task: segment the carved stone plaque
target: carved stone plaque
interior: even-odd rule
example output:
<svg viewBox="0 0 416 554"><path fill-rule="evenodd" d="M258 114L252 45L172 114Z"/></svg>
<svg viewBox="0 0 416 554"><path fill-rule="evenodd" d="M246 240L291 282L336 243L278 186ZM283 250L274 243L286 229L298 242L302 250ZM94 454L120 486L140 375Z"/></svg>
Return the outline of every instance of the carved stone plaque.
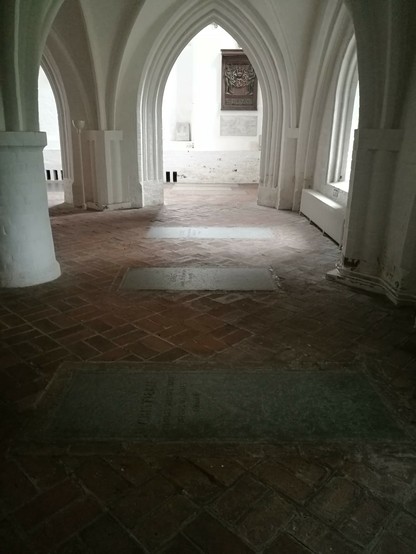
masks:
<svg viewBox="0 0 416 554"><path fill-rule="evenodd" d="M257 78L254 69L247 57L242 50L222 50L222 93L221 110L257 110Z"/></svg>
<svg viewBox="0 0 416 554"><path fill-rule="evenodd" d="M220 136L257 136L257 116L237 115L220 115Z"/></svg>

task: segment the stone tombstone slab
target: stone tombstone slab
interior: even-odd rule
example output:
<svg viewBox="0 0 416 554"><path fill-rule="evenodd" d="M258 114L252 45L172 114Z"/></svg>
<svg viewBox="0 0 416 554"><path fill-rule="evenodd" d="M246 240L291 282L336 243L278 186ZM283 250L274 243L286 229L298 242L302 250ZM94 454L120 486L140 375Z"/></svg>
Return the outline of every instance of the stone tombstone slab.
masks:
<svg viewBox="0 0 416 554"><path fill-rule="evenodd" d="M182 267L178 268L132 268L127 271L121 282L120 289L125 290L223 290L227 291L231 290L248 291L263 290L272 291L277 289L277 277L269 268L221 268L197 267L191 268Z"/></svg>
<svg viewBox="0 0 416 554"><path fill-rule="evenodd" d="M35 434L48 440L114 440L190 441L325 440L351 439L358 440L379 440L402 439L404 434L364 375L356 371L331 370L323 371L220 371L216 370L202 371L155 370L138 371L123 363L113 364L108 368L94 369L94 363L76 367L67 378L57 377L48 393L49 407L37 423Z"/></svg>
<svg viewBox="0 0 416 554"><path fill-rule="evenodd" d="M272 229L259 227L167 227L155 226L150 228L146 234L146 238L167 239L227 239L250 240L258 240L273 239L275 236Z"/></svg>
<svg viewBox="0 0 416 554"><path fill-rule="evenodd" d="M257 136L257 116L241 116L237 115L235 116L224 115L220 115L220 136Z"/></svg>
<svg viewBox="0 0 416 554"><path fill-rule="evenodd" d="M190 123L186 122L178 122L176 123L175 132L175 140L178 141L188 141L191 139L190 128Z"/></svg>

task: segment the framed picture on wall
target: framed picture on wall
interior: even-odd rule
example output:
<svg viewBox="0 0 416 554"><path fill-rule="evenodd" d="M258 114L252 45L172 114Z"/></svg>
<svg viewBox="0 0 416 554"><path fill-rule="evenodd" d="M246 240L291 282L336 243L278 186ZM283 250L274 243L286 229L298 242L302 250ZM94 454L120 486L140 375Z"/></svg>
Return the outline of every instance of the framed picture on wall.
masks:
<svg viewBox="0 0 416 554"><path fill-rule="evenodd" d="M257 110L257 77L253 68L249 60L242 50L230 50L221 50L222 56L222 83L221 110Z"/></svg>

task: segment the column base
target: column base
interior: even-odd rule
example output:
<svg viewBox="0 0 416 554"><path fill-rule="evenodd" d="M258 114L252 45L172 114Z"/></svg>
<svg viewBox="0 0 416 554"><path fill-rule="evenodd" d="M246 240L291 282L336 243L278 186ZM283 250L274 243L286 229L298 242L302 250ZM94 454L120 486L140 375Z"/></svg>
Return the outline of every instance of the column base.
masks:
<svg viewBox="0 0 416 554"><path fill-rule="evenodd" d="M148 206L155 206L164 204L164 182L157 180L152 181L145 181L141 183L142 189L142 203L143 207Z"/></svg>
<svg viewBox="0 0 416 554"><path fill-rule="evenodd" d="M46 143L46 134L38 132L0 132L0 287L24 287L36 285L54 280L61 275L60 266L56 260L55 255L48 210L47 191L44 174L42 151Z"/></svg>
<svg viewBox="0 0 416 554"><path fill-rule="evenodd" d="M351 288L385 296L397 306L416 306L416 294L398 289L393 287L385 280L381 278L355 272L338 267L326 273L326 279L338 282Z"/></svg>
<svg viewBox="0 0 416 554"><path fill-rule="evenodd" d="M17 271L5 270L0 273L0 288L21 288L43 284L55 280L61 276L61 271L59 263L55 261L50 267L43 267L41 272L36 273L33 271L29 273L26 270L22 271Z"/></svg>
<svg viewBox="0 0 416 554"><path fill-rule="evenodd" d="M109 211L121 210L132 209L140 207L131 202L118 203L112 204L102 204L94 202L86 202L86 208L91 210L100 211L111 210Z"/></svg>
<svg viewBox="0 0 416 554"><path fill-rule="evenodd" d="M277 200L277 189L262 185L259 185L258 192L257 204L261 206L276 208Z"/></svg>

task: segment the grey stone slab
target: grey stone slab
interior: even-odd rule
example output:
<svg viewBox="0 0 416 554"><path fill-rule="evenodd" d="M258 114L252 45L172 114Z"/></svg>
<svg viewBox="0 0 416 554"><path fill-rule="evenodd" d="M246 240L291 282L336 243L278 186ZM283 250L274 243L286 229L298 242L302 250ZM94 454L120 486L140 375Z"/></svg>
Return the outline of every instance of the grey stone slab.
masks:
<svg viewBox="0 0 416 554"><path fill-rule="evenodd" d="M145 238L169 239L187 238L196 239L229 239L252 240L256 240L273 239L275 235L272 229L264 227L166 227L157 226L149 228Z"/></svg>
<svg viewBox="0 0 416 554"><path fill-rule="evenodd" d="M175 136L175 140L178 141L189 141L190 139L190 123L188 122L177 122L176 125Z"/></svg>
<svg viewBox="0 0 416 554"><path fill-rule="evenodd" d="M207 267L181 268L171 268L132 268L127 271L120 285L120 289L131 290L233 290L245 291L272 290L277 289L277 278L270 269L264 268L211 268Z"/></svg>
<svg viewBox="0 0 416 554"><path fill-rule="evenodd" d="M220 115L220 136L257 136L257 116L249 116L229 115Z"/></svg>
<svg viewBox="0 0 416 554"><path fill-rule="evenodd" d="M47 393L54 398L36 431L38 437L50 440L145 440L174 441L193 440L197 441L310 440L379 440L402 439L404 434L365 377L360 373L346 370L312 371L162 371L136 371L119 362L108 369L97 369L90 363L69 374L66 379L58 378Z"/></svg>

